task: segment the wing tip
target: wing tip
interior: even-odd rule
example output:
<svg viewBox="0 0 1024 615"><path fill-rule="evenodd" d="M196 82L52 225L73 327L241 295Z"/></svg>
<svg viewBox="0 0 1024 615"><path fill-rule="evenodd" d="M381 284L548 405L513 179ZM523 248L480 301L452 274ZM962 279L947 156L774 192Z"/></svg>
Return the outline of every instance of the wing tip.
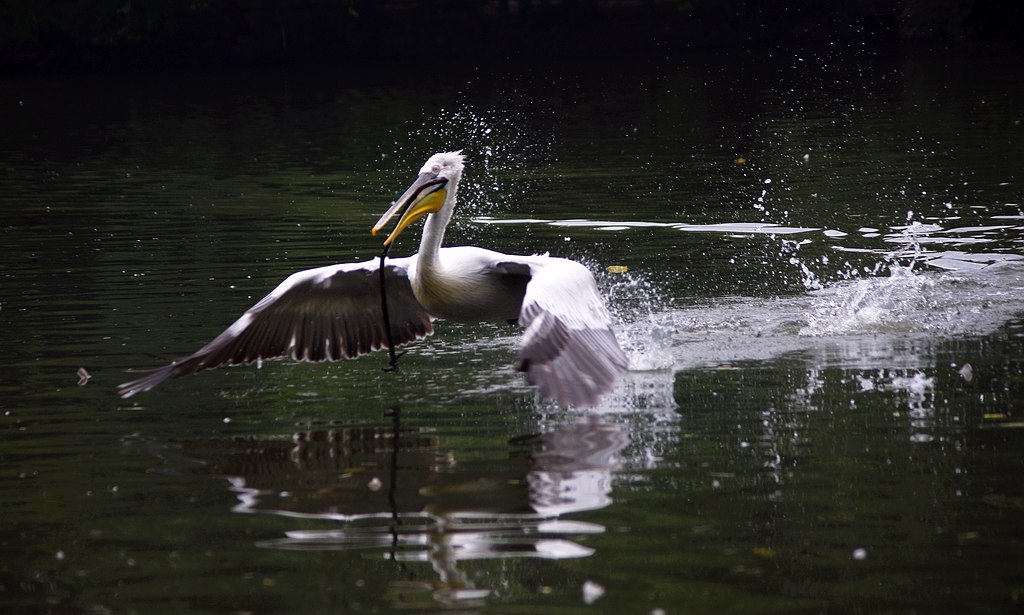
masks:
<svg viewBox="0 0 1024 615"><path fill-rule="evenodd" d="M134 380L119 384L117 387L119 396L123 399L128 399L140 393L147 392L175 375L175 368L179 365L175 363L155 370L145 376Z"/></svg>

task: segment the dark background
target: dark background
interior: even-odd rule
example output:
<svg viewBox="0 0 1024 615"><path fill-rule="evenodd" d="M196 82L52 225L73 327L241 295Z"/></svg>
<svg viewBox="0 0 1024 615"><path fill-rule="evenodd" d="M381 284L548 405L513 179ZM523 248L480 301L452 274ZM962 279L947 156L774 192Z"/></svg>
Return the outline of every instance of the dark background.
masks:
<svg viewBox="0 0 1024 615"><path fill-rule="evenodd" d="M186 68L271 64L374 65L409 61L427 68L444 63L473 63L483 61L540 61L553 55L591 60L612 56L663 57L695 49L748 47L753 54L765 45L859 41L868 44L899 45L918 41L1017 50L1024 48L1024 3L991 0L301 0L0 0L0 71Z"/></svg>

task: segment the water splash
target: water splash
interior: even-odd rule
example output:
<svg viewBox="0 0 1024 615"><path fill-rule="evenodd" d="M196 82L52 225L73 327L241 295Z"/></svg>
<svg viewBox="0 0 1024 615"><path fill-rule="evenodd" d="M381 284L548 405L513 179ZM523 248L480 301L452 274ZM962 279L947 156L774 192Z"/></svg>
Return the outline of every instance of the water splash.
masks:
<svg viewBox="0 0 1024 615"><path fill-rule="evenodd" d="M616 322L618 339L629 359L631 371L648 371L670 369L674 362L672 351L672 326L656 310L663 307L664 297L668 295L643 275L630 272L613 273L591 266L592 270L600 271L596 277L601 291Z"/></svg>
<svg viewBox="0 0 1024 615"><path fill-rule="evenodd" d="M914 211L907 212L908 224L892 227L895 232L886 236L886 242L897 244L898 248L888 253L868 272L870 276L853 282L820 289L818 307L808 315L808 323L799 334L812 336L888 332L930 332L950 333L961 330L981 308L971 306L969 301L960 302L961 293L978 284L980 280L955 274L929 275L921 270L922 266L937 258L951 259L928 252L923 246L928 235L942 228L914 220ZM889 276L880 275L887 271Z"/></svg>
<svg viewBox="0 0 1024 615"><path fill-rule="evenodd" d="M911 266L893 265L889 267L890 276L866 278L825 288L817 295L816 307L807 317L807 325L800 330L800 335L811 336L931 330L944 330L955 326L954 313L932 309L951 301L949 285L934 276L917 275Z"/></svg>
<svg viewBox="0 0 1024 615"><path fill-rule="evenodd" d="M500 111L479 109L471 107L460 107L456 109L441 109L418 127L408 130L409 144L396 143L396 150L401 152L415 144L417 151L414 156L425 156L434 151L461 149L467 158L467 169L459 189L459 205L460 213L455 222L486 214L497 209L513 209L518 198L529 188L522 183L522 171L529 165L550 158L548 142L530 131L531 122L515 111L504 110ZM509 178L518 174L514 188Z"/></svg>
<svg viewBox="0 0 1024 615"><path fill-rule="evenodd" d="M799 249L809 241L796 241L785 239L781 240L780 256L784 258L789 253L788 263L795 266L800 270L801 281L805 289L810 290L822 289L823 285L817 274L811 269L806 261L801 258L798 254ZM829 261L827 256L821 256L820 260L822 264L827 265Z"/></svg>
<svg viewBox="0 0 1024 615"><path fill-rule="evenodd" d="M913 268L921 259L925 252L922 246L923 239L926 235L942 228L937 225L926 225L913 219L913 210L907 213L908 225L892 227L898 233L887 236L886 241L890 243L895 243L900 246L893 252L885 256L888 262L900 262L909 260L908 267Z"/></svg>
<svg viewBox="0 0 1024 615"><path fill-rule="evenodd" d="M942 340L963 335L985 335L1022 316L1024 301L1024 260L1016 260L967 274L914 269L897 263L889 266L888 276L867 277L825 284L823 288L796 296L719 298L711 304L667 310L651 317L671 333L671 342L665 345L673 352L675 370L769 360L794 353L813 357L818 364L860 368L875 365L881 360L892 366L919 367L928 363L919 353Z"/></svg>

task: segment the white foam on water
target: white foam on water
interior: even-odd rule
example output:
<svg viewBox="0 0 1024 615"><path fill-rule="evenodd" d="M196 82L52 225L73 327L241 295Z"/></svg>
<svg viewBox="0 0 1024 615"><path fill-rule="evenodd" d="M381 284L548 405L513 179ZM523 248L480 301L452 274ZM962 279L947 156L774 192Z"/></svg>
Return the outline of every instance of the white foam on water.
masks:
<svg viewBox="0 0 1024 615"><path fill-rule="evenodd" d="M632 369L664 369L675 370L772 359L792 352L811 353L819 363L867 368L881 363L912 368L923 363L914 348L957 336L990 334L1010 320L1024 316L1024 258L1000 260L975 271L919 271L909 266L890 264L887 275L842 281L800 295L788 297L722 297L699 306L639 314L632 318L623 314L619 332L623 346L628 348Z"/></svg>
<svg viewBox="0 0 1024 615"><path fill-rule="evenodd" d="M857 280L824 288L814 295L816 305L806 316L807 323L798 334L808 336L819 336L867 333L888 333L931 330L957 327L949 311L930 309L948 301L952 284L938 276L918 275L909 267L892 265L889 277L877 277Z"/></svg>

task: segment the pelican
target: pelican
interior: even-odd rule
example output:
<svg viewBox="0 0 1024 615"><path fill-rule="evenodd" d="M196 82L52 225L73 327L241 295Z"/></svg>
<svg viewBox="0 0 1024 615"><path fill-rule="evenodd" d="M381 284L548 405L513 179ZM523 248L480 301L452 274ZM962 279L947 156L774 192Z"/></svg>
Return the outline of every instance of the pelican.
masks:
<svg viewBox="0 0 1024 615"><path fill-rule="evenodd" d="M398 215L398 221L384 242L384 253L379 259L320 267L293 273L210 342L187 357L119 386L119 394L126 399L168 380L226 364L239 364L291 355L295 360L315 362L356 357L388 346L395 367L394 348L432 334L434 319L474 322L489 320L516 322L525 329L515 361L516 370L524 372L528 383L537 387L542 398L567 406L593 406L627 368L627 360L612 331L612 321L588 268L575 261L543 255L509 255L472 246L441 247L446 228L453 214L465 159L460 151L430 156L411 185L371 228L374 235ZM425 216L419 252L411 257L385 258L388 250L403 231Z"/></svg>

